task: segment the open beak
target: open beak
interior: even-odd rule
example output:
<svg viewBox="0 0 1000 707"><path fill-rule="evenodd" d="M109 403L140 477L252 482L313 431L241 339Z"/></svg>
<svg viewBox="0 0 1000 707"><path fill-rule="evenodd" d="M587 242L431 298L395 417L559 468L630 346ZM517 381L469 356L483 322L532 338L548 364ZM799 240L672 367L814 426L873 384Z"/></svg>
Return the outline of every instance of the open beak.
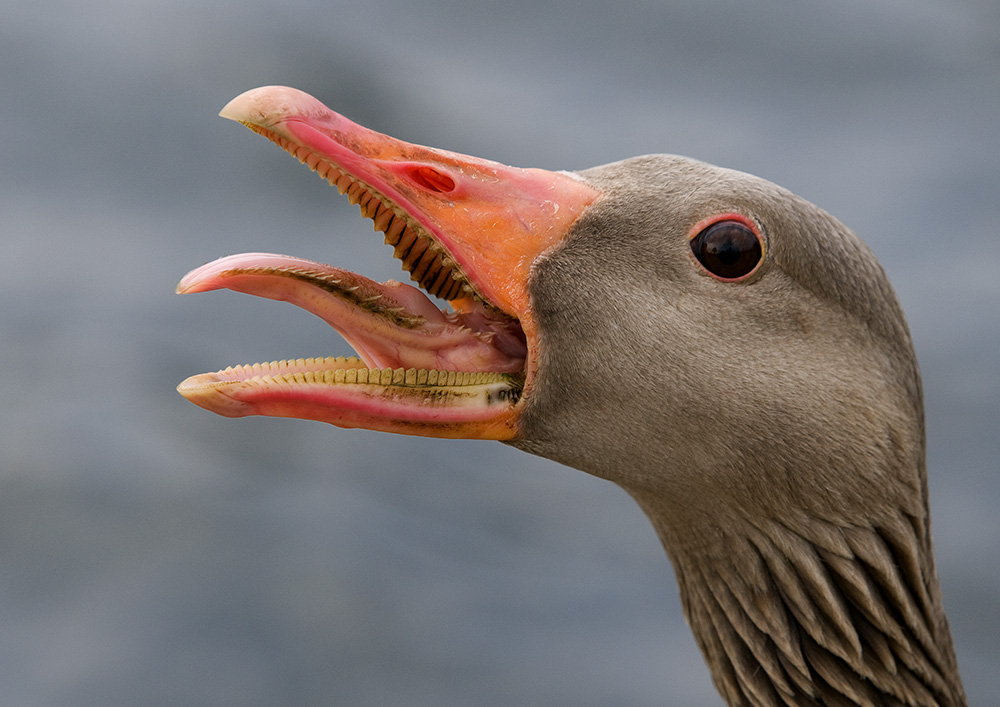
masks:
<svg viewBox="0 0 1000 707"><path fill-rule="evenodd" d="M255 253L225 257L188 273L176 288L180 294L226 288L295 304L326 320L355 348L358 357L292 360L232 367L188 378L177 388L189 401L225 416L266 415L319 420L336 425L426 436L508 440L517 437L519 413L531 391L539 344L528 287L532 264L563 240L581 214L600 194L573 174L510 167L482 159L406 143L354 124L303 92L285 87L263 87L243 93L220 112L272 140L334 185L373 220L418 288L393 281L378 283L340 268L282 255ZM423 292L449 303L440 310Z"/></svg>

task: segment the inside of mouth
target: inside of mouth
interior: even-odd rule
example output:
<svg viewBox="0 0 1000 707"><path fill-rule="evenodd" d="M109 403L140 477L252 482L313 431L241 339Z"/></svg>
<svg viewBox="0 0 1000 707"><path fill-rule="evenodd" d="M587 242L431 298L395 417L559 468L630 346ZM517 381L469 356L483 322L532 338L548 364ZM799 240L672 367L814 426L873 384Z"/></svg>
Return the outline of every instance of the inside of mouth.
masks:
<svg viewBox="0 0 1000 707"><path fill-rule="evenodd" d="M305 375L310 382L378 384L383 381L394 386L453 386L500 385L517 391L523 383L527 344L518 320L500 311L479 294L445 250L418 221L368 185L312 151L263 128L248 123L249 128L269 138L339 190L382 232L402 267L422 290L393 281L378 283L351 272L319 263L270 254L248 254L221 259L187 275L177 291L192 292L224 288L291 302L323 318L348 340L359 356L355 358L300 359L234 367L203 377L200 382L222 385L264 377L302 382ZM438 307L427 295L443 299L445 307ZM440 190L448 185L434 184Z"/></svg>

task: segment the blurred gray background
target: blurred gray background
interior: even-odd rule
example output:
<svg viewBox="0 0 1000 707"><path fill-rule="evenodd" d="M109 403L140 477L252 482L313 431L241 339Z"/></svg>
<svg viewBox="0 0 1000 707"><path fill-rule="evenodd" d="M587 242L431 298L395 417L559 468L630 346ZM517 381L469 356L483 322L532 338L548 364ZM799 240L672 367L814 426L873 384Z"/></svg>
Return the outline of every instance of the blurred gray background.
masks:
<svg viewBox="0 0 1000 707"><path fill-rule="evenodd" d="M346 200L269 143L215 114L232 96L260 84L283 83L308 91L355 121L400 138L524 166L575 169L649 152L674 152L760 174L831 210L869 242L888 269L907 312L925 377L933 515L938 564L966 684L975 705L996 705L1000 638L1000 355L1000 137L1000 10L994 0L858 0L829 3L619 0L615 2L404 0L248 2L15 0L0 10L0 234L0 703L43 707L106 705L720 705L679 607L672 571L649 525L626 495L607 483L494 443L445 442L338 429L307 421L218 418L183 401L173 387L188 375L240 362L350 353L331 329L294 307L227 292L176 298L172 287L187 270L224 254L265 249L330 262L381 279L401 276L389 250Z"/></svg>

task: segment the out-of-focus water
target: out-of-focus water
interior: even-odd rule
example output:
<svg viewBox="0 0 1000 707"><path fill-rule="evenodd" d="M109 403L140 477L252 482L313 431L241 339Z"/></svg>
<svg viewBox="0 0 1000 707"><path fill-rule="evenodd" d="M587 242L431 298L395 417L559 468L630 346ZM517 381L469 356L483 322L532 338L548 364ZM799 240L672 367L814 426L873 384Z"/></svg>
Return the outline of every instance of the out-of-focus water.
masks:
<svg viewBox="0 0 1000 707"><path fill-rule="evenodd" d="M349 352L331 330L295 308L229 293L175 298L173 284L191 267L228 253L266 249L331 262L380 279L398 276L397 266L356 210L279 150L215 114L233 96L257 85L284 83L306 90L360 123L404 139L525 166L575 169L649 152L676 152L762 175L834 212L871 244L890 274L908 314L925 377L934 527L939 569L967 687L974 704L995 704L1000 626L1000 434L1000 228L1000 13L993 2L688 3L458 2L123 2L42 0L0 10L0 81L2 257L0 263L0 662L5 704L46 707L102 705L720 705L681 614L671 569L645 519L620 490L582 474L492 443L446 442L340 430L303 421L221 419L185 403L173 390L185 376L239 362Z"/></svg>

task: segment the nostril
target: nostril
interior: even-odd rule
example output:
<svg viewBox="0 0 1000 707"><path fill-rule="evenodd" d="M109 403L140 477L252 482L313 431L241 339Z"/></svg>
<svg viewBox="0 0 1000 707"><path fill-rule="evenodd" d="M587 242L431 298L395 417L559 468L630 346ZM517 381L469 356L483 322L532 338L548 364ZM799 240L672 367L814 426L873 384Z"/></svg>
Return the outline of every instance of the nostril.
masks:
<svg viewBox="0 0 1000 707"><path fill-rule="evenodd" d="M415 182L424 188L434 192L443 193L451 192L455 187L455 181L448 175L428 166L420 166L413 169L410 176Z"/></svg>

